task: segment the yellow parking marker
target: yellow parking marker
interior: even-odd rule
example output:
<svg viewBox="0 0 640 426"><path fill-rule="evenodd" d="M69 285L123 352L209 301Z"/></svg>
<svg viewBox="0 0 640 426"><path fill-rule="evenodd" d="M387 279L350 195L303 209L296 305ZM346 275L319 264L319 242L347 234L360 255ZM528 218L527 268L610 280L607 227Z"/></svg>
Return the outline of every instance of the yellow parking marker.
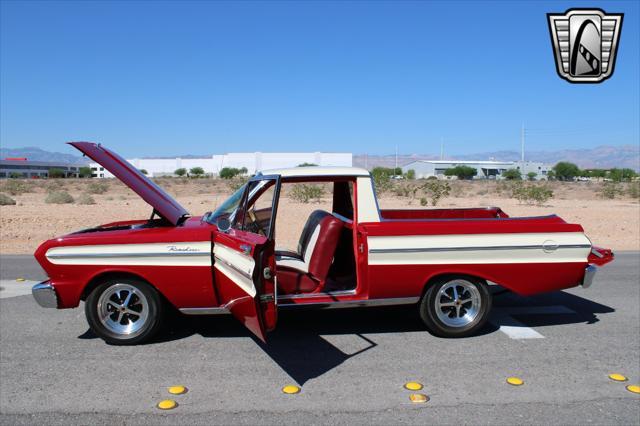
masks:
<svg viewBox="0 0 640 426"><path fill-rule="evenodd" d="M22 282L26 281L26 279L22 277L19 277L17 278L16 279L17 282Z"/></svg>
<svg viewBox="0 0 640 426"><path fill-rule="evenodd" d="M160 401L157 405L158 408L164 410L169 410L174 408L178 405L175 401L171 400L162 400L164 401Z"/></svg>
<svg viewBox="0 0 640 426"><path fill-rule="evenodd" d="M297 386L293 385L287 385L282 388L282 392L286 394L296 394L300 392L301 390L301 388Z"/></svg>
<svg viewBox="0 0 640 426"><path fill-rule="evenodd" d="M609 377L612 380L622 382L627 381L628 379L627 377L621 374L617 373L612 373L614 374L609 374L608 378Z"/></svg>
<svg viewBox="0 0 640 426"><path fill-rule="evenodd" d="M406 382L404 386L405 389L415 391L423 389L423 385L421 383L415 382Z"/></svg>
<svg viewBox="0 0 640 426"><path fill-rule="evenodd" d="M427 395L421 394L411 394L409 398L410 398L411 402L416 403L426 403L428 400L429 402L429 397Z"/></svg>
<svg viewBox="0 0 640 426"><path fill-rule="evenodd" d="M508 377L506 380L507 383L514 386L519 386L524 384L524 381L521 379L517 377Z"/></svg>
<svg viewBox="0 0 640 426"><path fill-rule="evenodd" d="M182 394L187 393L188 389L184 386L179 385L177 386L172 386L168 388L168 392L175 395L179 395Z"/></svg>
<svg viewBox="0 0 640 426"><path fill-rule="evenodd" d="M627 385L626 388L629 391L633 393L640 394L640 385Z"/></svg>

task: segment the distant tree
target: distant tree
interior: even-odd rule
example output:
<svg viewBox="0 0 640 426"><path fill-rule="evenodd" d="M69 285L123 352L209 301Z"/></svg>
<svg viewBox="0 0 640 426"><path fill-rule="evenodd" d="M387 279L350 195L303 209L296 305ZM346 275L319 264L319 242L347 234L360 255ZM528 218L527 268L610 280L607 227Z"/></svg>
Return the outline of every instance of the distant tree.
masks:
<svg viewBox="0 0 640 426"><path fill-rule="evenodd" d="M594 177L598 179L601 179L607 176L607 170L603 169L593 169L589 171L589 173L590 177Z"/></svg>
<svg viewBox="0 0 640 426"><path fill-rule="evenodd" d="M558 180L565 181L571 181L580 174L580 170L577 165L569 162L558 162L553 168L554 173L555 171L555 176Z"/></svg>
<svg viewBox="0 0 640 426"><path fill-rule="evenodd" d="M220 169L219 175L221 178L226 179L232 179L236 176L240 174L240 170L236 168L227 167Z"/></svg>
<svg viewBox="0 0 640 426"><path fill-rule="evenodd" d="M468 180L472 178L477 175L477 169L475 168L463 165L458 165L458 166L445 170L445 176L455 176L461 180Z"/></svg>
<svg viewBox="0 0 640 426"><path fill-rule="evenodd" d="M318 166L317 164L313 163L312 163L305 162L300 164L296 167L307 167Z"/></svg>
<svg viewBox="0 0 640 426"><path fill-rule="evenodd" d="M64 170L57 168L53 168L49 169L49 177L52 178L64 178L66 175Z"/></svg>
<svg viewBox="0 0 640 426"><path fill-rule="evenodd" d="M390 189L391 185L390 179L393 174L394 169L390 168L380 167L374 167L371 173L376 191L380 194Z"/></svg>
<svg viewBox="0 0 640 426"><path fill-rule="evenodd" d="M508 180L520 180L522 179L522 175L519 169L512 169L514 168L506 170L502 173L502 177Z"/></svg>
<svg viewBox="0 0 640 426"><path fill-rule="evenodd" d="M179 168L174 171L174 174L180 177L186 176L187 172L186 168Z"/></svg>
<svg viewBox="0 0 640 426"><path fill-rule="evenodd" d="M414 180L416 177L416 173L414 169L409 169L406 174L406 179L410 180Z"/></svg>
<svg viewBox="0 0 640 426"><path fill-rule="evenodd" d="M529 181L534 181L536 179L537 173L532 171L532 172L527 173L527 177Z"/></svg>
<svg viewBox="0 0 640 426"><path fill-rule="evenodd" d="M203 168L201 167L194 167L189 170L189 174L197 178L205 174L205 172Z"/></svg>
<svg viewBox="0 0 640 426"><path fill-rule="evenodd" d="M23 177L22 173L12 172L9 174L9 178L14 179L18 179Z"/></svg>
<svg viewBox="0 0 640 426"><path fill-rule="evenodd" d="M92 176L92 171L90 167L80 167L78 173L81 178L88 178Z"/></svg>
<svg viewBox="0 0 640 426"><path fill-rule="evenodd" d="M620 169L614 168L609 171L608 175L610 179L616 182L628 181L637 176L637 174L634 170L627 168Z"/></svg>
<svg viewBox="0 0 640 426"><path fill-rule="evenodd" d="M550 180L554 180L556 179L556 175L554 171L555 170L548 170L547 173L547 179Z"/></svg>
<svg viewBox="0 0 640 426"><path fill-rule="evenodd" d="M245 167L243 167L239 169L239 174L242 175L246 175L248 173L248 169Z"/></svg>
<svg viewBox="0 0 640 426"><path fill-rule="evenodd" d="M396 176L401 176L402 174L402 169L399 167L397 167L393 169L393 175Z"/></svg>
<svg viewBox="0 0 640 426"><path fill-rule="evenodd" d="M145 169L140 169L140 172L144 175L148 175L148 171Z"/></svg>

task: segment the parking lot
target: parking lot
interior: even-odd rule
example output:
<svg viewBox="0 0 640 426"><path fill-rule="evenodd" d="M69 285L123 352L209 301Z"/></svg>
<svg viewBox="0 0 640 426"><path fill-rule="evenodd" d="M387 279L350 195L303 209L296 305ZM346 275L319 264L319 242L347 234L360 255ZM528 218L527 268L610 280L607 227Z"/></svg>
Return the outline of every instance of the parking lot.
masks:
<svg viewBox="0 0 640 426"><path fill-rule="evenodd" d="M424 330L416 309L410 306L348 310L282 312L268 345L260 344L231 316L190 318L174 316L164 333L153 344L131 347L108 346L88 330L83 309L58 311L39 308L29 294L29 281L19 282L15 279L40 280L43 274L30 256L3 256L0 280L0 424L68 423L192 423L209 424L302 423L387 424L391 423L556 424L638 424L640 420L640 396L627 391L625 385L640 383L640 252L621 252L613 263L601 269L592 288L580 288L528 298L507 293L496 296L491 323L476 337L454 340L436 338ZM422 382L428 403L412 404L403 384L409 381ZM154 405L170 396L179 406L171 411L160 411ZM172 397L166 390L170 385L186 385L188 393ZM287 383L301 386L301 393L289 396L280 391ZM625 383L611 381L607 375L619 372L630 379ZM524 385L515 387L505 383L510 375L524 379Z"/></svg>

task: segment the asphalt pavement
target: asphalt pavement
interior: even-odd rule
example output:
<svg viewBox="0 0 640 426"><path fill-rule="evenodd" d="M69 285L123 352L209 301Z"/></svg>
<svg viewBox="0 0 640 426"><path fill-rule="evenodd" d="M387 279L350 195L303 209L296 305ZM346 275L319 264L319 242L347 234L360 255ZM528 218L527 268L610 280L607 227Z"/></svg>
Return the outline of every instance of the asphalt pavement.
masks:
<svg viewBox="0 0 640 426"><path fill-rule="evenodd" d="M532 297L519 297L509 293L495 296L492 320L478 336L462 339L439 339L425 331L413 306L322 311L282 311L277 330L269 335L269 345L261 345L231 317L172 317L169 326L155 342L143 346L121 347L107 345L88 330L83 309L61 310L40 309L29 294L29 284L45 277L31 256L4 256L0 257L0 368L0 424L271 424L275 423L334 424L640 424L640 395L625 390L627 384L640 384L640 252L625 252L617 254L615 262L600 269L592 288L579 288ZM411 403L403 384L409 381L421 382L430 401L421 404ZM178 401L178 408L162 412L154 406L167 397ZM188 393L172 397L166 390L171 385L186 385ZM280 389L287 384L299 384L301 393L287 396ZM611 372L627 375L629 382L614 382L607 377ZM511 386L505 382L510 375L525 380L522 386Z"/></svg>

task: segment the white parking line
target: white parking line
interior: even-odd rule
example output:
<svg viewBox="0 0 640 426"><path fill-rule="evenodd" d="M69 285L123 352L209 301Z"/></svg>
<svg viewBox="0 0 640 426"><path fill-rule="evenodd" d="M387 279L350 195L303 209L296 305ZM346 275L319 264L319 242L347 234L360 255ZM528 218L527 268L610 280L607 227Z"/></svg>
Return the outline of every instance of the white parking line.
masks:
<svg viewBox="0 0 640 426"><path fill-rule="evenodd" d="M561 305L552 305L554 306L509 307L505 307L495 311L490 320L495 325L499 327L499 330L512 339L535 339L544 338L544 336L531 328L513 318L512 315L536 315L575 314L575 311Z"/></svg>
<svg viewBox="0 0 640 426"><path fill-rule="evenodd" d="M21 296L31 294L31 287L40 281L32 281L28 280L19 282L14 280L0 280L0 299Z"/></svg>

